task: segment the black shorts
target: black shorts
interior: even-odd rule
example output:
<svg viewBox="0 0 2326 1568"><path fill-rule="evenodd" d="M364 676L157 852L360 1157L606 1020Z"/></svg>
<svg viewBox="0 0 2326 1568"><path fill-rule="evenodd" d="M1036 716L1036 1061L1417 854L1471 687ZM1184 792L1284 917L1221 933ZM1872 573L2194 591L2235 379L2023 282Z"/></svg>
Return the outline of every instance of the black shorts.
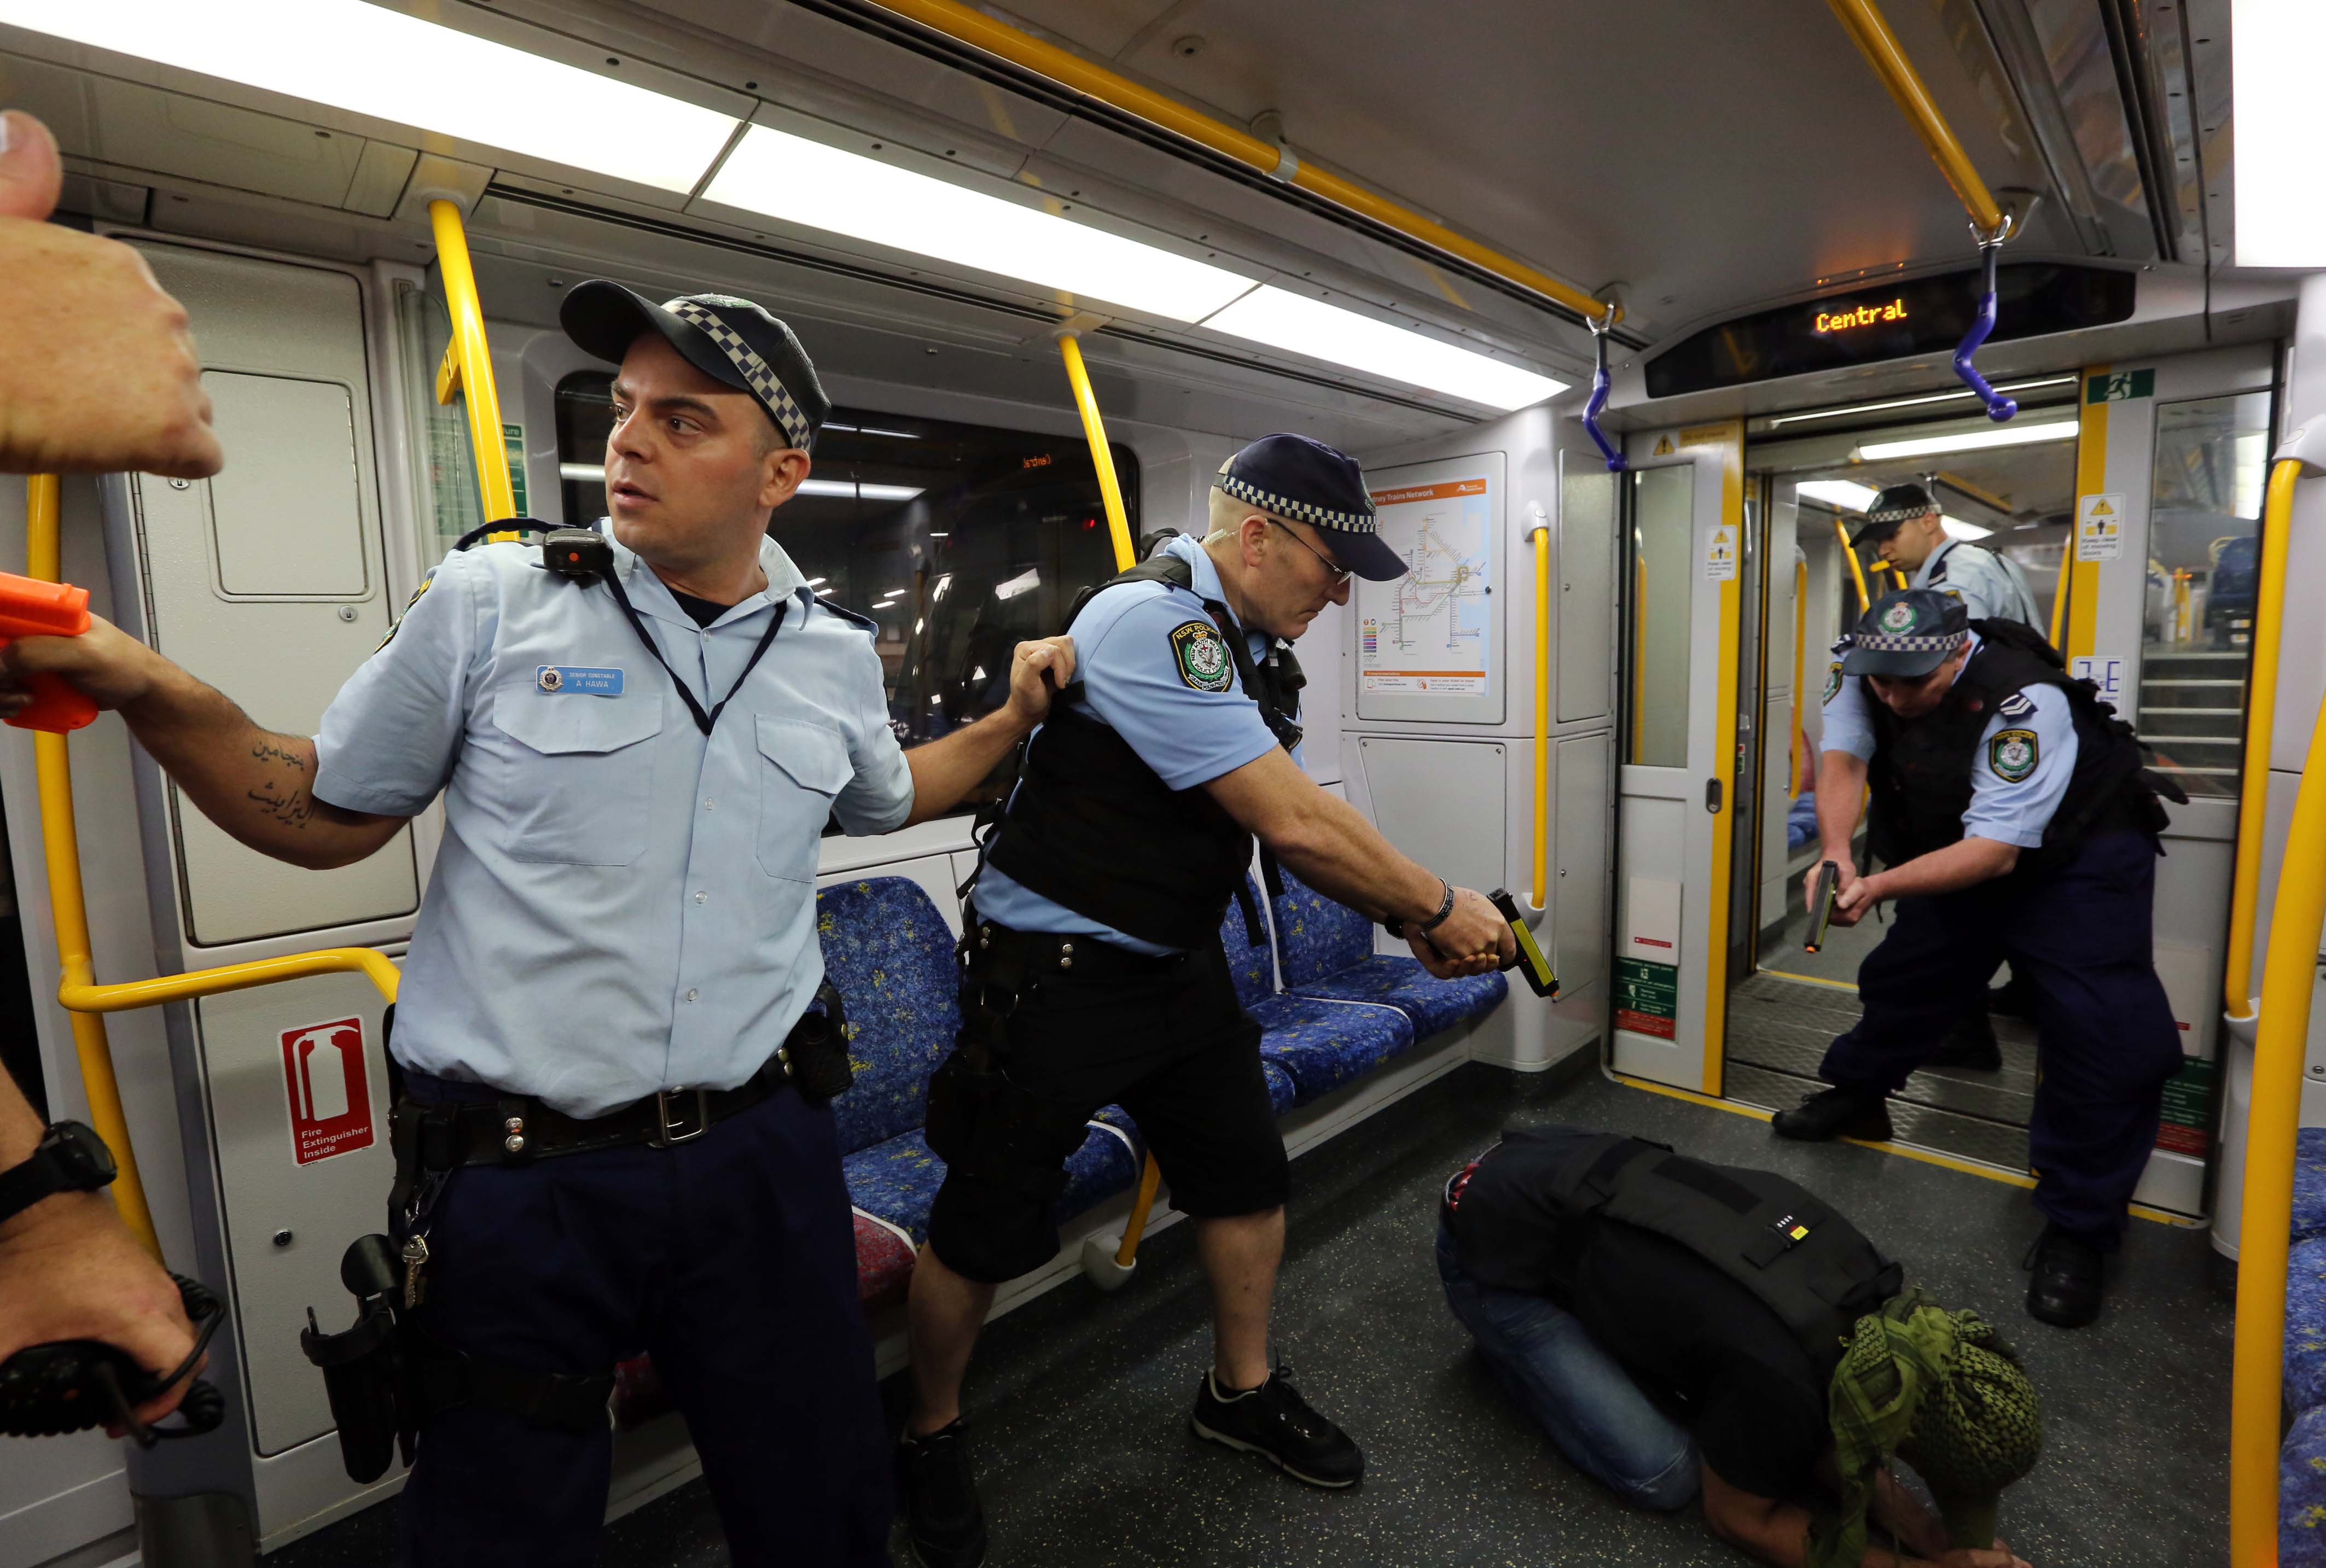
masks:
<svg viewBox="0 0 2326 1568"><path fill-rule="evenodd" d="M1057 1170L1083 1142L1082 1121L1104 1106L1119 1103L1135 1120L1170 1187L1173 1206L1194 1217L1227 1217L1281 1207L1289 1192L1289 1167L1259 1056L1260 1026L1240 1008L1222 950L1215 945L1173 959L1149 961L1110 948L1103 960L1047 974L1009 1017L1002 1066L1011 1083L1038 1103L1059 1133L1028 1157ZM932 1211L928 1241L951 1269L972 1280L998 1284L1042 1266L1058 1251L1056 1224L1048 1202L1029 1194L1039 1184L1005 1179L1008 1174L949 1168Z"/></svg>

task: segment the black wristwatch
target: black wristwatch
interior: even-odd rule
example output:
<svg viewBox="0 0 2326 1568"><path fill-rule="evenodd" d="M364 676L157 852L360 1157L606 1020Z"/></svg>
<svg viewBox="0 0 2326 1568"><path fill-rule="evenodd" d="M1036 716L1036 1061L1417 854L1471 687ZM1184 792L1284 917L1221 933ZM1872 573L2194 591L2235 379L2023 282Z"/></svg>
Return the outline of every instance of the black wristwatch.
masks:
<svg viewBox="0 0 2326 1568"><path fill-rule="evenodd" d="M4 1222L44 1199L60 1192L94 1192L114 1182L117 1169L109 1150L97 1133L86 1125L67 1120L48 1127L31 1157L0 1173L0 1222Z"/></svg>
<svg viewBox="0 0 2326 1568"><path fill-rule="evenodd" d="M1445 923L1451 914L1456 904L1456 892L1451 883L1441 877L1444 893L1441 905L1433 916L1413 927L1417 932L1425 935ZM1406 923L1393 917L1382 921L1383 927L1392 937L1402 938L1406 935Z"/></svg>

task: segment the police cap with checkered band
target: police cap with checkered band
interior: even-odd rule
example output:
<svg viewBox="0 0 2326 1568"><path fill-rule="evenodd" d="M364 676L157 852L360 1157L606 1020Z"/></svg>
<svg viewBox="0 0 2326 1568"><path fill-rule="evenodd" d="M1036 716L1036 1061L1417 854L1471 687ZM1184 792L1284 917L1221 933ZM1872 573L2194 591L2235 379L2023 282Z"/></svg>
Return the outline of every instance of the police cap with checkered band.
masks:
<svg viewBox="0 0 2326 1568"><path fill-rule="evenodd" d="M1843 651L1842 672L1845 675L1913 678L1929 674L1968 641L1968 616L1961 600L1952 595L1929 589L1895 590L1875 600L1862 617Z"/></svg>
<svg viewBox="0 0 2326 1568"><path fill-rule="evenodd" d="M1388 581L1406 574L1407 564L1377 533L1375 509L1359 463L1326 444L1300 435L1279 433L1261 437L1231 457L1214 478L1214 487L1235 499L1274 516L1310 524L1338 566L1369 580Z"/></svg>
<svg viewBox="0 0 2326 1568"><path fill-rule="evenodd" d="M1852 536L1849 543L1854 549L1878 543L1894 533L1904 522L1939 509L1928 491L1921 483L1906 482L1887 487L1876 495L1866 511L1865 523Z"/></svg>
<svg viewBox="0 0 2326 1568"><path fill-rule="evenodd" d="M793 329L756 303L734 296L709 293L681 295L658 305L619 283L600 280L582 283L567 292L560 307L560 324L570 339L593 356L619 364L639 335L654 330L669 342L692 366L720 383L750 394L772 420L785 446L809 451L832 404Z"/></svg>

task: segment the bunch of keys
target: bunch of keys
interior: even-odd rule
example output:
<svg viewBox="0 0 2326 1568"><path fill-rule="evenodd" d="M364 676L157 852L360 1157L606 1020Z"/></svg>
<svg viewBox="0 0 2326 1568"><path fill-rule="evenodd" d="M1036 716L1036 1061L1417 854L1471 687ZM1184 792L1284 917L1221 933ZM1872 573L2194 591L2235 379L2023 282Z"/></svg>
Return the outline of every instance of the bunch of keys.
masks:
<svg viewBox="0 0 2326 1568"><path fill-rule="evenodd" d="M415 1232L404 1242L400 1254L404 1266L403 1308L407 1311L416 1308L424 1298L424 1269L431 1255L425 1237Z"/></svg>

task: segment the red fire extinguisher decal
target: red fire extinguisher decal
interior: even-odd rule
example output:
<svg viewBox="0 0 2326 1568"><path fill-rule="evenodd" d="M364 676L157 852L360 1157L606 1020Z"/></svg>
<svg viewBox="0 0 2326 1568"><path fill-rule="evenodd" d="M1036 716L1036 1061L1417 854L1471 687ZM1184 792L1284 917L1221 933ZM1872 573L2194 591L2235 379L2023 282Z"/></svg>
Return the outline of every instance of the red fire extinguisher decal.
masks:
<svg viewBox="0 0 2326 1568"><path fill-rule="evenodd" d="M372 1146L375 1137L360 1018L349 1017L287 1029L279 1035L291 1116L293 1150L297 1164L304 1164Z"/></svg>

